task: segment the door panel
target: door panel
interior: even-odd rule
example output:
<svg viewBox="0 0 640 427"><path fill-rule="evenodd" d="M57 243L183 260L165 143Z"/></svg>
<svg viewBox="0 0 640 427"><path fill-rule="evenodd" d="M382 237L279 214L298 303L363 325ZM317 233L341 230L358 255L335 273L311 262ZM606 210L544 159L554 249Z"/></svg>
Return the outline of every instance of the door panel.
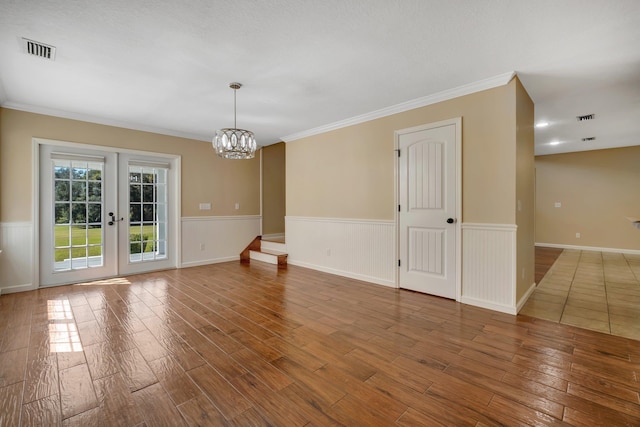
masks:
<svg viewBox="0 0 640 427"><path fill-rule="evenodd" d="M399 200L400 204L399 225L400 272L399 277L400 287L449 298L456 298L456 227L455 223L456 209L456 124L451 124L402 133L398 136L398 147L400 151L399 168ZM446 221L452 217L452 224Z"/></svg>
<svg viewBox="0 0 640 427"><path fill-rule="evenodd" d="M91 280L117 274L116 251L116 229L108 226L105 220L105 211L114 208L116 204L115 184L117 159L114 153L99 152L74 148L40 145L40 152L40 277L40 282L43 286Z"/></svg>
<svg viewBox="0 0 640 427"><path fill-rule="evenodd" d="M171 249L175 234L170 222L172 221L170 207L175 201L171 166L167 158L121 154L119 166L123 177L120 183L120 207L123 214L119 238L123 243L119 255L121 273L128 274L176 267L176 254Z"/></svg>

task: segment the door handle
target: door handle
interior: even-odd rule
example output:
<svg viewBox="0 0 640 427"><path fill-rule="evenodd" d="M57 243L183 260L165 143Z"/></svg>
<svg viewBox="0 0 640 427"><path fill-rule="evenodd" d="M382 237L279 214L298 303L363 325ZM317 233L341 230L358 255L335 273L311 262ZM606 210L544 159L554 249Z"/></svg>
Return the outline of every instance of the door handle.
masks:
<svg viewBox="0 0 640 427"><path fill-rule="evenodd" d="M108 225L113 226L115 222L123 221L124 218L116 219L114 214L113 212L109 212L108 214L111 218L111 219L108 223Z"/></svg>
<svg viewBox="0 0 640 427"><path fill-rule="evenodd" d="M449 224L452 224L456 222L457 221L453 218L449 218L445 221Z"/></svg>

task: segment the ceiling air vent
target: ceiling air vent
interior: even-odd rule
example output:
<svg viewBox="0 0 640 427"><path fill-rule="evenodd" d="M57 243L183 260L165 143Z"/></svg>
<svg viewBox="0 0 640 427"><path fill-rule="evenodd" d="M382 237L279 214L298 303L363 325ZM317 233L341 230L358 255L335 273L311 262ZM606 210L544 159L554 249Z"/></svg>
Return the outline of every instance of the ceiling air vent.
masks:
<svg viewBox="0 0 640 427"><path fill-rule="evenodd" d="M22 38L24 52L29 55L35 56L46 59L53 60L55 59L55 55L56 47L42 43L24 38Z"/></svg>
<svg viewBox="0 0 640 427"><path fill-rule="evenodd" d="M582 138L583 143L584 142L587 142L596 140L596 137L585 137L587 138Z"/></svg>
<svg viewBox="0 0 640 427"><path fill-rule="evenodd" d="M581 122L582 121L587 121L592 120L595 118L595 114L589 114L587 115L577 116L577 121Z"/></svg>

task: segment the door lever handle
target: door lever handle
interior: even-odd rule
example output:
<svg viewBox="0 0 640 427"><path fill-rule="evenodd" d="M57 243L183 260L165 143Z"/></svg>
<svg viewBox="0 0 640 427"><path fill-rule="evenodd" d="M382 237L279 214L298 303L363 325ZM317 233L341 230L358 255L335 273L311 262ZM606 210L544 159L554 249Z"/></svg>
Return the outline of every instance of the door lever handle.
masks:
<svg viewBox="0 0 640 427"><path fill-rule="evenodd" d="M113 212L109 212L108 214L111 218L111 219L108 223L108 225L112 226L116 222L123 221L124 218L116 219L114 214Z"/></svg>

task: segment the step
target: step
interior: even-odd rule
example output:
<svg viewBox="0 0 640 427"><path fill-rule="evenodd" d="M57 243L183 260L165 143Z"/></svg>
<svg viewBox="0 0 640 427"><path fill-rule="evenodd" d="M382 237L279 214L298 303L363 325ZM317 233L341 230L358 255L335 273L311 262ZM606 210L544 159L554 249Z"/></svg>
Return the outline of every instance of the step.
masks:
<svg viewBox="0 0 640 427"><path fill-rule="evenodd" d="M262 240L261 243L261 249L264 251L275 251L285 253L287 252L286 245L285 243L273 241L266 240Z"/></svg>
<svg viewBox="0 0 640 427"><path fill-rule="evenodd" d="M259 251L253 250L250 251L250 259L264 262L276 265L279 267L286 267L287 261L287 253L273 250L268 250L263 248Z"/></svg>

